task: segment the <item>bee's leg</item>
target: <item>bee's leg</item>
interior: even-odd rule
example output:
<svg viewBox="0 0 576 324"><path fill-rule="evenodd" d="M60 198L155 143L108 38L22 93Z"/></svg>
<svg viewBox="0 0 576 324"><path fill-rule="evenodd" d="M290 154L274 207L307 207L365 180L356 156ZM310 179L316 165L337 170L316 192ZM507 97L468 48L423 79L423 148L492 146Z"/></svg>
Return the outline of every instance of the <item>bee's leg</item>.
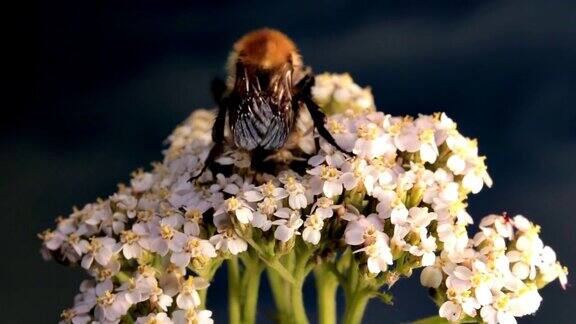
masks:
<svg viewBox="0 0 576 324"><path fill-rule="evenodd" d="M222 106L223 101L226 90L226 86L225 82L221 79L220 78L216 78L212 80L211 85L211 92L214 100L218 106Z"/></svg>
<svg viewBox="0 0 576 324"><path fill-rule="evenodd" d="M312 100L311 89L314 84L314 78L309 73L297 84L298 92L295 99L304 103L309 111L315 126L320 136L324 138L327 142L342 152L349 155L354 156L354 154L343 149L336 141L332 135L327 129L325 125L326 117L321 108Z"/></svg>
<svg viewBox="0 0 576 324"><path fill-rule="evenodd" d="M332 135L328 130L325 125L326 117L320 107L310 98L304 98L303 100L307 107L312 117L313 122L315 127L318 131L319 135L324 138L327 142L342 152L349 155L354 155L353 153L345 150L338 144Z"/></svg>
<svg viewBox="0 0 576 324"><path fill-rule="evenodd" d="M256 147L251 153L251 169L256 170L254 171L265 173L274 174L276 165L273 161L267 161L266 158L274 151L266 150L260 147Z"/></svg>

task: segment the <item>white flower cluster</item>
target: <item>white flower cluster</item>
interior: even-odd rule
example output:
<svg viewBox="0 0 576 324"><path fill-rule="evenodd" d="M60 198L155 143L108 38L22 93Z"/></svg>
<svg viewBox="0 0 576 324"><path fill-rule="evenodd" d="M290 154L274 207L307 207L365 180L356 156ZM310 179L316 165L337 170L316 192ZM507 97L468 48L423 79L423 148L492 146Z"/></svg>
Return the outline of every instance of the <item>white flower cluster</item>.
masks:
<svg viewBox="0 0 576 324"><path fill-rule="evenodd" d="M41 234L45 254L62 262L79 263L95 279L84 282L72 308L63 313L63 321L75 323L117 323L125 317L140 323L212 323L211 312L204 309L198 290L204 289L223 260L251 249L281 255L289 252L297 241L319 255L351 249L367 276L377 279L391 273L409 276L415 267L426 266L422 276L423 285L445 289L448 298L440 310L442 316L455 321L465 314L474 318L479 308L483 320L506 322L510 317L533 312L538 305L536 287L561 275L552 250L542 245L530 223L518 217L513 221L495 216L481 223L482 232L470 241L465 228L473 220L466 210L468 195L492 184L483 157L479 156L476 141L462 136L456 129L456 124L444 114L416 117L395 117L374 111L371 93L356 86L348 76L320 75L313 91L316 102L330 105L337 101L344 113L331 115L326 122L329 130L344 149L353 152L354 156L343 154L322 140L316 149L312 121L304 115L286 148L258 162L274 161L275 168L258 171L249 153L227 146L212 170L208 170L196 181L190 182L190 175L199 173L211 147L210 131L213 113L199 109L170 136L163 163L155 163L151 172L136 171L129 186L120 186L119 191L108 198L75 210L69 217L59 219L56 229ZM529 299L531 308L516 310L516 298Z"/></svg>
<svg viewBox="0 0 576 324"><path fill-rule="evenodd" d="M327 112L331 114L344 112L349 109L359 112L376 110L373 97L370 88L362 88L354 82L349 74L339 74L323 73L315 77L315 84L312 89L312 93L315 101Z"/></svg>
<svg viewBox="0 0 576 324"><path fill-rule="evenodd" d="M183 126L178 127L170 138L171 146L166 152L165 164L154 164L151 172L138 171L134 173L129 187L119 185L119 191L105 200L99 200L74 211L68 218L59 218L56 230L42 233L44 255L68 263L79 263L94 279L85 281L81 286L73 307L62 313L63 322L84 323L95 321L102 323L117 323L125 317L137 323L193 323L206 324L213 323L211 311L203 309L199 291L206 289L210 283L203 277L209 278L221 262L217 249L227 242L227 248L237 253L246 249L246 243L237 237L233 230L226 230L225 225L218 226L218 234L209 235L210 227L204 225L203 216L208 209L218 203L218 193L220 189L198 188L188 182L190 171L201 162L202 151L206 151L210 142L209 132L212 114L199 109ZM212 203L205 201L207 197L213 198Z"/></svg>
<svg viewBox="0 0 576 324"><path fill-rule="evenodd" d="M542 298L538 292L539 288L558 278L563 288L567 283L567 269L560 265L553 250L544 244L538 235L541 228L520 215L510 218L504 215L489 215L480 221L480 232L467 242L467 248L458 255L443 253L434 265L426 267L421 274L421 283L425 286L437 289L437 302L441 302L440 315L448 320L456 322L467 317L481 320L487 323L517 323L515 318L534 313L539 308Z"/></svg>

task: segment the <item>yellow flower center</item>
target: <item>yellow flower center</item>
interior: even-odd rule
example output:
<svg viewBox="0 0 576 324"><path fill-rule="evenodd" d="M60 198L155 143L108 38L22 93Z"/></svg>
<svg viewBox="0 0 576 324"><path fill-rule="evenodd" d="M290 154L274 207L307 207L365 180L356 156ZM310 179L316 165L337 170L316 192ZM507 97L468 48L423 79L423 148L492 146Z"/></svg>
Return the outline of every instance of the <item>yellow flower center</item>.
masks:
<svg viewBox="0 0 576 324"><path fill-rule="evenodd" d="M139 235L130 230L126 230L121 232L121 242L127 244L132 244L138 241L139 239Z"/></svg>
<svg viewBox="0 0 576 324"><path fill-rule="evenodd" d="M277 207L276 202L274 199L270 198L264 198L264 200L260 203L258 203L258 207L261 212L266 215L270 215L274 213L276 211Z"/></svg>
<svg viewBox="0 0 576 324"><path fill-rule="evenodd" d="M329 131L333 134L340 134L344 133L346 129L345 129L344 125L336 120L332 119L331 118L328 122L327 127Z"/></svg>
<svg viewBox="0 0 576 324"><path fill-rule="evenodd" d="M482 283L486 282L489 278L488 279L488 275L481 273L475 273L475 274L471 276L470 281L471 282L473 286L478 286Z"/></svg>
<svg viewBox="0 0 576 324"><path fill-rule="evenodd" d="M266 197L274 197L274 193L276 188L272 182L270 181L263 185L262 184L261 190L262 194Z"/></svg>
<svg viewBox="0 0 576 324"><path fill-rule="evenodd" d="M105 293L97 298L97 303L102 306L108 306L112 305L115 299L115 294L111 293L110 291L106 291Z"/></svg>
<svg viewBox="0 0 576 324"><path fill-rule="evenodd" d="M328 166L322 165L321 170L321 178L325 180L328 180L333 179L338 177L339 173L339 172L336 168Z"/></svg>
<svg viewBox="0 0 576 324"><path fill-rule="evenodd" d="M148 210L145 210L137 212L137 217L139 221L143 222L147 222L151 219L153 214L152 211Z"/></svg>
<svg viewBox="0 0 576 324"><path fill-rule="evenodd" d="M241 207L241 204L239 200L234 197L232 197L227 200L227 211L229 212L233 212L237 210L237 209Z"/></svg>
<svg viewBox="0 0 576 324"><path fill-rule="evenodd" d="M323 221L321 217L316 213L315 213L311 215L310 216L307 220L307 225L313 228L314 229L318 230L322 229L323 225Z"/></svg>
<svg viewBox="0 0 576 324"><path fill-rule="evenodd" d="M165 224L161 224L163 225L160 225L160 233L161 237L165 240L171 240L174 234L173 229L169 226Z"/></svg>
<svg viewBox="0 0 576 324"><path fill-rule="evenodd" d="M71 244L77 244L79 242L80 238L80 236L79 235L75 233L71 233L68 238L68 242Z"/></svg>
<svg viewBox="0 0 576 324"><path fill-rule="evenodd" d="M373 140L377 138L378 134L378 129L376 125L372 123L368 123L370 124L364 124L360 125L357 129L357 133L358 137L364 139L369 140Z"/></svg>
<svg viewBox="0 0 576 324"><path fill-rule="evenodd" d="M317 206L321 208L328 208L333 205L333 200L329 198L325 197L319 197L317 201Z"/></svg>
<svg viewBox="0 0 576 324"><path fill-rule="evenodd" d="M202 220L202 213L200 210L196 209L191 209L186 211L185 216L187 220L198 223Z"/></svg>
<svg viewBox="0 0 576 324"><path fill-rule="evenodd" d="M427 130L422 131L419 136L420 140L423 142L429 143L434 141L434 130L430 129L425 129Z"/></svg>
<svg viewBox="0 0 576 324"><path fill-rule="evenodd" d="M181 286L181 293L186 294L190 294L194 291L195 291L194 279L191 275L189 278L184 281L183 282Z"/></svg>
<svg viewBox="0 0 576 324"><path fill-rule="evenodd" d="M138 267L138 271L142 276L147 277L154 277L156 273L156 269L151 266L147 265L141 265Z"/></svg>
<svg viewBox="0 0 576 324"><path fill-rule="evenodd" d="M508 295L504 294L497 298L497 299L495 303L494 304L495 308L500 311L506 309L509 303L510 299L510 298Z"/></svg>
<svg viewBox="0 0 576 324"><path fill-rule="evenodd" d="M112 275L113 274L111 269L103 268L101 268L96 271L96 279L100 282L102 282L111 277Z"/></svg>
<svg viewBox="0 0 576 324"><path fill-rule="evenodd" d="M95 253L99 251L102 246L102 245L95 237L91 237L93 238L90 238L90 243L88 249L90 252Z"/></svg>
<svg viewBox="0 0 576 324"><path fill-rule="evenodd" d="M397 123L392 125L387 129L388 133L392 136L396 136L400 134L402 127L402 123Z"/></svg>
<svg viewBox="0 0 576 324"><path fill-rule="evenodd" d="M190 253L197 250L198 249L200 245L200 241L196 238L192 238L188 240L184 249L186 253L187 252Z"/></svg>
<svg viewBox="0 0 576 324"><path fill-rule="evenodd" d="M466 204L461 201L455 201L451 203L449 207L449 211L450 215L455 216L462 210L466 208L467 204Z"/></svg>
<svg viewBox="0 0 576 324"><path fill-rule="evenodd" d="M372 245L376 240L376 235L377 231L375 227L371 224L365 229L363 236L363 238L365 242L365 244L370 245Z"/></svg>

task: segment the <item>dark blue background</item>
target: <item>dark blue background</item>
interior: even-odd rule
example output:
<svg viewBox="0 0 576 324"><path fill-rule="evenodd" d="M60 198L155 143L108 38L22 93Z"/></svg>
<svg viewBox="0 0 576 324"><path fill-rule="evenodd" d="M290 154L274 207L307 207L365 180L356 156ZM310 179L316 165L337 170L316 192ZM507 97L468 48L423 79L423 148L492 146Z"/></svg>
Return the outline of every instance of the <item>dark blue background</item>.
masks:
<svg viewBox="0 0 576 324"><path fill-rule="evenodd" d="M162 141L194 108L212 106L207 84L215 75L224 76L223 66L234 39L254 28L268 26L282 29L297 42L305 59L317 71L350 72L360 85L371 85L379 109L395 115L445 111L458 122L462 133L479 138L481 153L488 156L487 164L496 186L470 199L470 210L477 219L488 212L523 213L542 225L545 242L554 247L565 264L576 270L574 225L576 172L576 1L534 1L404 1L378 3L358 1L245 1L204 4L172 1L147 5L142 2L54 1L22 4L23 8L4 12L10 16L5 30L13 36L4 51L17 56L8 62L10 74L0 125L0 217L3 258L0 267L2 274L1 302L2 320L8 323L56 322L60 310L70 305L83 275L80 270L42 262L35 233L52 226L57 215L67 214L73 204L81 205L114 192L116 182L126 181L131 171L161 157ZM365 323L400 322L430 315L436 311L415 279L395 285L396 306L392 308L375 302L369 305ZM564 292L555 284L541 292L545 298L538 314L521 322L572 322L576 308L574 288ZM222 271L210 290L209 304L218 323L226 322L225 276ZM260 318L264 324L271 303L268 293L262 294ZM307 296L311 316L315 316L312 290Z"/></svg>

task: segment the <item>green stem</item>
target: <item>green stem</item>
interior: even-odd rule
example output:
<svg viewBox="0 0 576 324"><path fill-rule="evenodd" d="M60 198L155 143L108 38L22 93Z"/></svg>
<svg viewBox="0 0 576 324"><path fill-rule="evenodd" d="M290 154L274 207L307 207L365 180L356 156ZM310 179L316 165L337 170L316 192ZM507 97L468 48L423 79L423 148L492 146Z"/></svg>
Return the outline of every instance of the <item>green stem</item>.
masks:
<svg viewBox="0 0 576 324"><path fill-rule="evenodd" d="M257 258L256 259L247 264L244 271L242 280L243 294L244 296L243 301L242 324L252 324L256 322L256 314L261 273L263 269Z"/></svg>
<svg viewBox="0 0 576 324"><path fill-rule="evenodd" d="M199 296L200 294L201 303L198 307L201 309L205 309L206 307L206 299L208 288L200 290L198 292Z"/></svg>
<svg viewBox="0 0 576 324"><path fill-rule="evenodd" d="M346 300L346 304L345 311L343 319L343 323L348 324L360 324L362 320L364 313L365 309L370 298L370 295L365 292L361 290L353 294L350 298Z"/></svg>
<svg viewBox="0 0 576 324"><path fill-rule="evenodd" d="M234 324L241 324L241 305L240 294L241 290L240 283L240 272L238 260L236 256L232 256L228 261L228 287L229 319L229 323Z"/></svg>
<svg viewBox="0 0 576 324"><path fill-rule="evenodd" d="M336 324L336 294L339 282L337 278L325 264L320 264L314 271L317 294L317 305L319 313L318 316L319 316L318 320L320 324Z"/></svg>
<svg viewBox="0 0 576 324"><path fill-rule="evenodd" d="M275 271L275 270L271 268L267 268L267 273L274 300L276 305L277 313L277 319L279 323L283 323L288 322L288 316L290 313L291 306L290 301L290 291L291 290L287 289L286 282L284 282L282 276Z"/></svg>
<svg viewBox="0 0 576 324"><path fill-rule="evenodd" d="M358 262L353 255L351 255L348 270L347 281L344 285L345 289L345 310L343 318L343 323L348 324L360 324L366 307L371 295L371 291L363 280L362 280Z"/></svg>
<svg viewBox="0 0 576 324"><path fill-rule="evenodd" d="M303 298L302 289L303 284L305 278L297 277L295 279L295 283L291 285L290 293L291 297L292 309L294 321L295 324L308 324L309 322L307 316Z"/></svg>
<svg viewBox="0 0 576 324"><path fill-rule="evenodd" d="M311 264L309 264L310 258L314 251L311 247L303 246L301 248L295 247L295 251L294 278L294 282L291 286L291 297L292 309L294 317L294 323L301 324L307 324L309 323L303 299L302 288L305 280L312 268Z"/></svg>

